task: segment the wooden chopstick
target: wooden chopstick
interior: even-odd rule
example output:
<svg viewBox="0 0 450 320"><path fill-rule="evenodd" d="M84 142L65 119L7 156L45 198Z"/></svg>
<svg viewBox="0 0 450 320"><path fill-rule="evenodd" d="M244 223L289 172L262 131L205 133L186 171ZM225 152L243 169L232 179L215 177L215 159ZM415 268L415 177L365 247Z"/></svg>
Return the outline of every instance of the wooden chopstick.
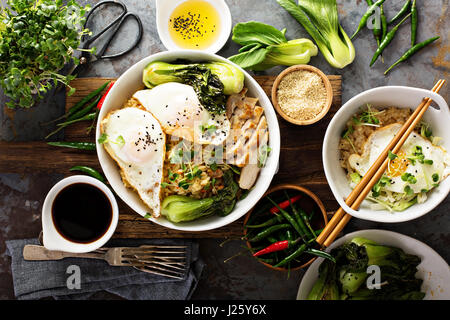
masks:
<svg viewBox="0 0 450 320"><path fill-rule="evenodd" d="M421 120L425 112L433 100L429 98L424 98L422 102L404 124L367 172L345 200L346 204L356 211L364 199L384 173L388 165L389 159L387 158L389 150L396 154L400 150L406 140L417 125ZM351 218L351 215L347 214L341 206L335 213L333 217L321 233L316 240L317 243L326 247L332 243ZM438 93L446 81L441 79L437 82L432 91Z"/></svg>

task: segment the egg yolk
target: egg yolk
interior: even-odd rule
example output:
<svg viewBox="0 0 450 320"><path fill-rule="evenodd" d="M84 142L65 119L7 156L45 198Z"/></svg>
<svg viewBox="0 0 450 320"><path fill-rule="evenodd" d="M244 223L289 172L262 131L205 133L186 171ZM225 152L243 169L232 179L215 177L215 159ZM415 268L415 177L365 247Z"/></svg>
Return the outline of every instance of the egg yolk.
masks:
<svg viewBox="0 0 450 320"><path fill-rule="evenodd" d="M392 178L395 177L401 176L406 170L410 162L407 158L406 154L402 151L400 151L395 159L390 161L387 171L387 175Z"/></svg>
<svg viewBox="0 0 450 320"><path fill-rule="evenodd" d="M146 129L136 129L132 130L129 130L124 136L125 143L122 149L123 152L128 159L130 163L135 163L140 164L145 163L151 161L155 154L158 152L156 144Z"/></svg>

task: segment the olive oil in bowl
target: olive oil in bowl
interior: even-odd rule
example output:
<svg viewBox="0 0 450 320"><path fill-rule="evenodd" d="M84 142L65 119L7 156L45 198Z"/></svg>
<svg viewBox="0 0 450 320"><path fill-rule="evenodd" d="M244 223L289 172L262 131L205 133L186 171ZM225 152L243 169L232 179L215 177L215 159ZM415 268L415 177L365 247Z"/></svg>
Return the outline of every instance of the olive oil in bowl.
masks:
<svg viewBox="0 0 450 320"><path fill-rule="evenodd" d="M177 6L171 14L169 20L169 34L175 44L181 48L188 49L195 49L202 50L206 49L215 43L219 39L221 24L221 18L218 12L214 6L208 2L203 0L188 0Z"/></svg>

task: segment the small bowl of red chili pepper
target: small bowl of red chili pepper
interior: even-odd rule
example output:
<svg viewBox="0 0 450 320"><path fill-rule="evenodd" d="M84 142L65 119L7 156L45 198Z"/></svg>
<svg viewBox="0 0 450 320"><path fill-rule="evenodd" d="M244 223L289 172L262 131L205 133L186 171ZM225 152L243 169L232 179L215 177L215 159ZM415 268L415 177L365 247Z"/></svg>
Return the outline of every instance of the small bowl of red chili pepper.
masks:
<svg viewBox="0 0 450 320"><path fill-rule="evenodd" d="M319 198L309 190L303 187L289 184L282 184L269 189L263 197L247 215L244 220L244 238L253 257L266 266L279 271L297 270L308 266L318 257L330 258L327 253L317 248L315 240L328 222L327 215L323 204Z"/></svg>

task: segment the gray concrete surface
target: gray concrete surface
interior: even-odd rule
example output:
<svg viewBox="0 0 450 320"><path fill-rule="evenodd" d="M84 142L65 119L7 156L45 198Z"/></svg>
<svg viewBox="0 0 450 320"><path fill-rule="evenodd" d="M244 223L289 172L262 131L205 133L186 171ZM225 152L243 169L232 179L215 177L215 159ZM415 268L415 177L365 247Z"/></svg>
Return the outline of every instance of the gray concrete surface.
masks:
<svg viewBox="0 0 450 320"><path fill-rule="evenodd" d="M385 77L382 72L408 48L409 38L409 23L402 26L396 39L384 54L385 64L379 62L371 69L368 65L376 45L371 33L363 30L353 42L358 53L352 65L340 70L332 69L320 54L309 62L329 74L341 74L343 78L343 103L359 92L375 87L386 85L403 85L430 88L440 77L449 80L449 39L448 0L418 1L419 11L419 27L418 40L422 41L434 35L442 36L437 44L421 52ZM289 275L271 271L247 256L239 256L224 264L224 260L242 250L244 243L234 240L221 246L222 239L212 240L200 240L201 253L207 267L192 299L294 299L304 271L293 272ZM56 175L19 175L0 172L0 299L14 299L9 258L5 256L5 240L10 239L36 237L40 229L40 209L46 193L61 177ZM0 94L0 139L8 141L41 140L52 129L39 125L63 113L64 95L51 93L44 102L28 110L17 110L12 112L4 108L5 97ZM346 228L345 232L369 228L380 228L400 232L423 241L432 247L448 261L450 260L450 201L448 197L441 205L426 216L407 223L388 225L353 219ZM156 30L154 1L126 0L129 11L139 14L144 24L144 36L139 46L128 55L116 60L98 62L92 65L83 76L97 76L116 77L142 58L165 49L159 39ZM302 27L273 0L226 0L230 7L234 23L252 20L268 23L280 29L287 27L287 37L291 39L309 36ZM341 24L349 35L355 29L366 6L365 0L337 0ZM390 17L402 6L403 0L386 1L385 10ZM238 46L230 40L218 54L227 57L236 53ZM132 36L135 25L131 21L122 32L126 39ZM103 14L92 28L110 19L111 15ZM113 43L113 48L126 47L130 40ZM98 294L96 299L117 298L106 294ZM272 68L266 74L278 74L282 68ZM448 84L441 93L449 101ZM83 0L82 3L97 3Z"/></svg>

